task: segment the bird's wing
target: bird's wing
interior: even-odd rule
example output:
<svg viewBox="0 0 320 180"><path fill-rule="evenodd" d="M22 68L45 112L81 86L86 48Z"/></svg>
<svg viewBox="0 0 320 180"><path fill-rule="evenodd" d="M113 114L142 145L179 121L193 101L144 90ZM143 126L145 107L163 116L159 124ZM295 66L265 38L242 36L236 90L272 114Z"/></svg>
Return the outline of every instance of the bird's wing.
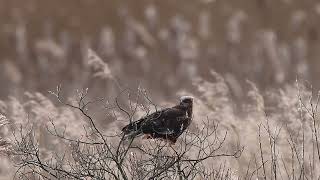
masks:
<svg viewBox="0 0 320 180"><path fill-rule="evenodd" d="M181 117L185 115L185 111L179 110L181 109L176 108L172 107L174 108L168 108L161 111L158 111L144 118L145 119L146 119L143 124L142 128L146 130L152 131L159 134L167 135L175 133L175 128L176 130L175 123L179 123L178 121L178 117Z"/></svg>
<svg viewBox="0 0 320 180"><path fill-rule="evenodd" d="M155 133L162 135L170 135L175 133L175 131L170 128L162 127L157 127L153 129Z"/></svg>
<svg viewBox="0 0 320 180"><path fill-rule="evenodd" d="M122 130L125 134L129 134L133 132L137 132L140 131L141 127L142 122L143 124L143 119L139 119L139 120L129 123L129 124L122 128Z"/></svg>

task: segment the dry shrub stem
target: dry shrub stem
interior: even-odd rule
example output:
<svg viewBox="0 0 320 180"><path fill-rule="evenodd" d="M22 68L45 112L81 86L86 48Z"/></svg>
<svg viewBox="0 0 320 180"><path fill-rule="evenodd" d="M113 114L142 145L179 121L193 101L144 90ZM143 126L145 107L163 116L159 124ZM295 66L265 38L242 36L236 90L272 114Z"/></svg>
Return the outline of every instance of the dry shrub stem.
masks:
<svg viewBox="0 0 320 180"><path fill-rule="evenodd" d="M62 105L62 109L69 109L81 115L86 123L83 127L83 134L75 136L68 133L67 127L61 128L61 124L57 124L54 118L49 118L48 125L44 127L47 133L59 143L59 147L48 150L43 148L34 124L30 123L26 125L17 126L13 136L12 157L17 166L16 179L222 179L270 179L274 180L278 179L303 180L319 179L320 175L318 171L320 164L318 105L319 101L319 93L315 95L298 86L298 97L289 103L286 95L280 94L284 103L278 106L282 108L297 108L287 114L279 115L271 111L265 112L262 98L256 92L251 92L251 96L260 100L257 104L259 111L254 111L260 119L257 129L257 134L253 144L257 148L254 152L247 148L245 153L252 151L251 157L245 156L247 164L242 164L239 157L244 150L233 142L229 142L228 136L233 132L220 130L225 124L213 122L209 117L201 122L196 121L197 125L184 133L175 145L169 145L166 141L154 140L142 140L138 137L129 138L120 133L108 134L103 127L99 126L95 112L97 106L101 105L111 121L116 123L131 122L142 114L147 115L153 111L158 111L157 107L152 101L146 91L140 88L136 91L129 89L122 90L112 103L103 98L89 100L88 90L78 92L77 101L65 101L61 94L61 86L55 92L51 92ZM244 167L241 172L234 168L226 158L232 159L237 158L238 165ZM214 108L208 108L211 112ZM278 111L284 113L283 109Z"/></svg>
<svg viewBox="0 0 320 180"><path fill-rule="evenodd" d="M227 136L227 131L220 139L218 131L219 125L207 119L202 128L198 128L195 132L188 131L183 134L177 144L173 146L164 141L156 140L146 140L139 143L139 139L136 137L129 139L123 134L119 134L111 136L107 135L99 128L94 119L89 113L90 106L96 104L103 102L103 98L91 101L87 100L88 93L87 89L78 93L77 103L67 102L62 98L61 92L61 86L58 86L56 92L51 92L62 105L78 111L84 116L88 123L88 127L84 127L85 133L83 136L77 138L68 136L63 129L59 128L55 123L54 119L49 118L49 125L45 126L49 134L66 145L62 152L52 152L46 155L42 152L40 144L36 137L33 127L26 131L22 128L17 131L13 145L15 161L18 168L16 172L15 178L20 179L126 179L193 179L197 178L204 179L230 179L232 172L224 166L218 169L206 168L210 164L208 160L220 157L239 158L244 148L239 147L232 152L226 152L224 146ZM137 92L133 93L128 90L123 90L115 100L115 107L110 109L112 114L116 114L116 109L124 115L127 122L131 122L135 113L139 109L145 109L147 114L151 111L148 105L154 106L157 112L157 106L153 103L144 90L138 88ZM120 95L128 93L128 104L125 106L121 105ZM147 104L139 103L143 98ZM132 99L136 99L134 103Z"/></svg>

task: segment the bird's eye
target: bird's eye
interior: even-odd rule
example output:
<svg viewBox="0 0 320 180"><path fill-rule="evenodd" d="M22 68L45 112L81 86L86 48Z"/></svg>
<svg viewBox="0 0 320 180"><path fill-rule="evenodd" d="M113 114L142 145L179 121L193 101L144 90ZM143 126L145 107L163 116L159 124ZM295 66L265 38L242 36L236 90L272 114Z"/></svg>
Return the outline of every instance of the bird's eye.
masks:
<svg viewBox="0 0 320 180"><path fill-rule="evenodd" d="M189 99L187 99L182 101L185 103L191 103L191 100Z"/></svg>

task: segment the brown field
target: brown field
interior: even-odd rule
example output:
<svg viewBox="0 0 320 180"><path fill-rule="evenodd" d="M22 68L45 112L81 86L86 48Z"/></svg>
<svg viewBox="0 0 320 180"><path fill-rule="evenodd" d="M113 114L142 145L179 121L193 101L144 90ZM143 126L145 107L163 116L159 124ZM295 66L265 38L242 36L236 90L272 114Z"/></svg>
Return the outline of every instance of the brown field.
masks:
<svg viewBox="0 0 320 180"><path fill-rule="evenodd" d="M111 102L124 89L144 88L152 101L160 107L170 106L177 103L180 95L191 95L195 97L194 121L191 126L191 131L203 126L203 120L209 119L220 124L221 132L229 131L224 151L232 151L239 144L245 148L240 158L219 158L212 164L215 169L222 164L233 173L228 179L251 179L263 179L265 174L268 179L320 179L319 122L317 108L320 84L320 3L316 0L163 0L131 0L0 0L0 146L4 139L8 143L13 137L11 132L21 124L25 127L34 123L42 150L46 152L62 151L63 147L46 132L45 126L52 118L58 126L67 126L66 133L73 137L80 137L84 131L79 131L86 122L80 114L63 106L48 92L61 85L64 97L72 99L77 96L77 90L89 88L89 98L105 97ZM117 133L126 121L117 121L107 116L101 107L94 107L90 112L103 132ZM5 149L0 149L0 179L12 179L16 168L7 156ZM7 119L9 125L1 125L3 119ZM122 97L123 103L126 104L126 98ZM140 112L133 117L139 118ZM118 119L125 119L120 114Z"/></svg>

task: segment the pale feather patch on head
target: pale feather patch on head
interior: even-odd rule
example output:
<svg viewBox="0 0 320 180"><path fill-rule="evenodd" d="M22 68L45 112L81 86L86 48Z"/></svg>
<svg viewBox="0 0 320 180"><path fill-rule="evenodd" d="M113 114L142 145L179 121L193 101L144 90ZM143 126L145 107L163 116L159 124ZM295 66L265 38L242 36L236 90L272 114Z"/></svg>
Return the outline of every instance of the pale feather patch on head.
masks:
<svg viewBox="0 0 320 180"><path fill-rule="evenodd" d="M189 99L193 100L195 98L191 96L181 96L180 99L181 102L187 99Z"/></svg>

